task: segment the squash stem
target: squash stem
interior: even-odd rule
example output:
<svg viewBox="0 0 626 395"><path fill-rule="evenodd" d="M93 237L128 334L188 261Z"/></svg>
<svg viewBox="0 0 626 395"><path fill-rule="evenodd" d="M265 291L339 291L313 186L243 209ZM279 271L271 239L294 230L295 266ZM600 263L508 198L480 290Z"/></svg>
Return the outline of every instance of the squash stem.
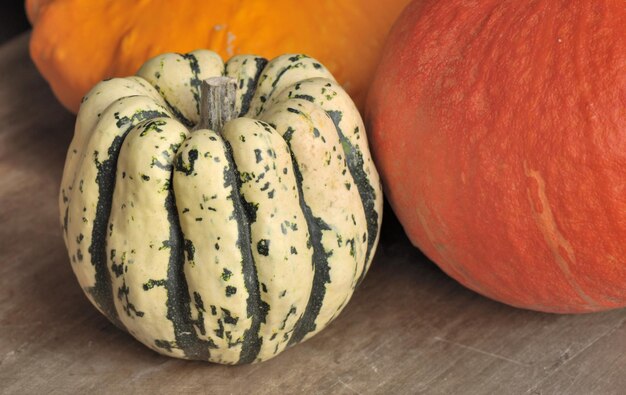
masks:
<svg viewBox="0 0 626 395"><path fill-rule="evenodd" d="M237 84L235 78L220 76L206 79L202 81L201 86L200 121L193 130L204 129L209 129L214 131L220 133L227 122L236 117L235 110L235 101Z"/></svg>

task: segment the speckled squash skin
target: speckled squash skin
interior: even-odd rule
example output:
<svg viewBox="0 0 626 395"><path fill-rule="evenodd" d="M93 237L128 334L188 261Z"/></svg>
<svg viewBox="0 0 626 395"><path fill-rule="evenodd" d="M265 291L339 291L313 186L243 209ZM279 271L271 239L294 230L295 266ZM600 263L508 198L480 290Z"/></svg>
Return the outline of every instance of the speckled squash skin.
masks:
<svg viewBox="0 0 626 395"><path fill-rule="evenodd" d="M361 108L387 33L392 24L409 0L297 0L215 0L193 1L149 0L135 1L113 0L26 0L26 10L33 27L30 45L31 56L38 69L50 84L53 91L62 104L73 112L77 111L81 99L94 84L105 78L126 76L132 74L148 59L161 53L170 52L184 53L200 48L212 49L225 59L239 54L256 53L267 58L273 58L285 53L307 53L323 62Z"/></svg>
<svg viewBox="0 0 626 395"><path fill-rule="evenodd" d="M258 56L242 55L231 58L225 65L215 52L199 50L186 54L166 54L155 57L142 66L135 77L109 79L96 85L83 100L66 160L59 201L65 241L76 277L91 302L110 320L159 353L176 357L228 364L250 363L265 360L319 332L341 312L370 266L378 241L382 210L382 193L378 175L370 156L363 124L355 105L322 64L305 55L284 55L269 61ZM222 131L193 128L200 120L200 82L206 78L225 75L236 79L237 87L235 110L238 117L226 123Z"/></svg>
<svg viewBox="0 0 626 395"><path fill-rule="evenodd" d="M559 0L521 1L448 1L413 2L404 12L391 31L368 101L366 117L374 154L388 198L411 240L446 272L466 286L489 297L519 307L551 312L582 313L626 306L626 7L624 1Z"/></svg>

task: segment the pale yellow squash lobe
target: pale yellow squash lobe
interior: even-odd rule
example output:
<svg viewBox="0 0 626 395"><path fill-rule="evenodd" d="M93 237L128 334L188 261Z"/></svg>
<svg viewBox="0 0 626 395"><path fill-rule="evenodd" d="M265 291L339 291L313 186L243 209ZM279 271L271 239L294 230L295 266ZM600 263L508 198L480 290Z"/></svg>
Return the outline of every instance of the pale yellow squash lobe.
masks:
<svg viewBox="0 0 626 395"><path fill-rule="evenodd" d="M116 100L106 108L92 128L91 134L86 136L83 150L69 148L72 155L68 161L64 174L74 174L73 178L64 177L60 197L60 208L66 244L73 263L72 267L80 284L92 302L106 315L115 321L112 299L106 307L99 299L106 299L93 293L107 292L110 301L111 289L103 290L96 286L106 276L105 259L105 235L108 217L104 205L106 200L110 201L113 190L117 154L125 135L132 126L149 116L160 115L167 116L167 111L148 96L129 96Z"/></svg>
<svg viewBox="0 0 626 395"><path fill-rule="evenodd" d="M100 82L83 98L82 111L78 114L75 127L75 133L68 149L61 185L62 194L60 196L60 211L64 212L69 202L63 200L63 193L67 199L76 176L77 168L85 153L85 146L93 135L93 130L96 124L100 123L108 107L114 102L128 96L144 96L163 106L162 111L166 111L164 107L165 103L158 93L147 81L134 76L125 78L116 78ZM108 116L112 118L114 112L108 111ZM116 118L115 123L120 120Z"/></svg>
<svg viewBox="0 0 626 395"><path fill-rule="evenodd" d="M236 187L234 170L228 160L225 145L219 133L209 130L197 130L186 140L177 155L173 175L173 184L185 246L184 270L193 304L192 313L197 335L215 346L210 352L212 361L233 365L239 361L245 331L251 327L251 318L247 314L247 300L249 295L244 283L242 262L243 258L233 192Z"/></svg>
<svg viewBox="0 0 626 395"><path fill-rule="evenodd" d="M278 57L269 62L263 71L259 78L256 91L251 103L250 109L246 115L250 117L258 117L274 95L279 94L282 90L302 81L306 79L319 77L334 81L332 74L321 64L316 60L305 55L300 54L296 55L286 54Z"/></svg>
<svg viewBox="0 0 626 395"><path fill-rule="evenodd" d="M240 193L246 207L251 237L250 243L260 290L260 294L265 315L260 327L259 336L263 341L256 360L263 360L277 354L286 347L296 324L303 314L309 299L314 274L312 262L312 248L305 218L300 205L300 197L292 164L291 152L280 134L266 123L248 118L239 118L228 123L221 134L230 146L240 182Z"/></svg>
<svg viewBox="0 0 626 395"><path fill-rule="evenodd" d="M355 105L349 96L336 81L317 77L304 80L282 90L281 93L272 97L272 103L278 103L291 99L303 99L316 104L330 115L334 123L347 159L348 165L364 203L368 225L368 249L366 266L360 277L361 281L372 262L379 237L378 229L382 219L383 201L380 197L381 182L373 161L369 153L368 141L363 122Z"/></svg>
<svg viewBox="0 0 626 395"><path fill-rule="evenodd" d="M320 245L326 258L328 269L328 278L324 285L324 298L315 318L313 330L307 333L305 338L312 336L329 323L343 308L352 294L345 291L354 289L360 273L364 270L367 237L366 222L363 205L348 169L345 156L334 125L329 115L318 106L306 100L293 99L274 105L262 115L262 119L273 126L284 138L293 154L294 164L301 176L301 188L304 201L321 232Z"/></svg>
<svg viewBox="0 0 626 395"><path fill-rule="evenodd" d="M178 346L168 301L171 297L171 265L178 265L175 249L180 249L180 241L171 221L171 213L167 210L175 210L170 184L171 172L175 153L188 134L188 130L176 120L165 118L155 118L136 125L127 135L118 158L116 180L107 236L107 266L110 271L116 306L120 319L128 331L149 347L161 352L165 351L174 356L182 357L186 355Z"/></svg>

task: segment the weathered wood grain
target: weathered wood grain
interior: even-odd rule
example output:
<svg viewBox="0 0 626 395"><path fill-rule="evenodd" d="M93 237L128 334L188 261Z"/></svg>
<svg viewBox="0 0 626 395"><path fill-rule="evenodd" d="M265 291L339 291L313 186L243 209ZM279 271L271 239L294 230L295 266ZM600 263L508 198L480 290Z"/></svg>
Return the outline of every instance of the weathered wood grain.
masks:
<svg viewBox="0 0 626 395"><path fill-rule="evenodd" d="M65 153L73 128L73 116L61 109L28 59L27 43L26 34L0 48L0 224L0 392L7 393L244 393L388 394L392 393L479 394L623 394L626 390L626 310L579 316L558 316L514 309L480 297L449 279L410 245L388 211L383 228L381 245L372 270L340 318L314 338L265 363L237 368L169 359L155 354L107 322L87 301L74 278L61 239L56 200Z"/></svg>

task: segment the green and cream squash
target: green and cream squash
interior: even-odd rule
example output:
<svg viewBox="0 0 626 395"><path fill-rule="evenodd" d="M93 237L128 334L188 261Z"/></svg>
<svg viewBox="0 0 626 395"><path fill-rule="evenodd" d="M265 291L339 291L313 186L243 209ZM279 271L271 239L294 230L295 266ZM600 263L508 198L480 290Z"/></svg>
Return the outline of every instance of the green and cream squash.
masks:
<svg viewBox="0 0 626 395"><path fill-rule="evenodd" d="M319 332L341 312L371 264L378 239L382 210L382 193L378 176L369 153L363 122L352 101L323 65L304 55L283 55L269 62L257 56L235 56L226 63L214 52L200 50L185 54L165 54L149 60L134 77L110 79L97 84L83 100L65 166L60 195L62 225L72 267L87 297L105 316L156 352L176 357L234 364L264 361Z"/></svg>

